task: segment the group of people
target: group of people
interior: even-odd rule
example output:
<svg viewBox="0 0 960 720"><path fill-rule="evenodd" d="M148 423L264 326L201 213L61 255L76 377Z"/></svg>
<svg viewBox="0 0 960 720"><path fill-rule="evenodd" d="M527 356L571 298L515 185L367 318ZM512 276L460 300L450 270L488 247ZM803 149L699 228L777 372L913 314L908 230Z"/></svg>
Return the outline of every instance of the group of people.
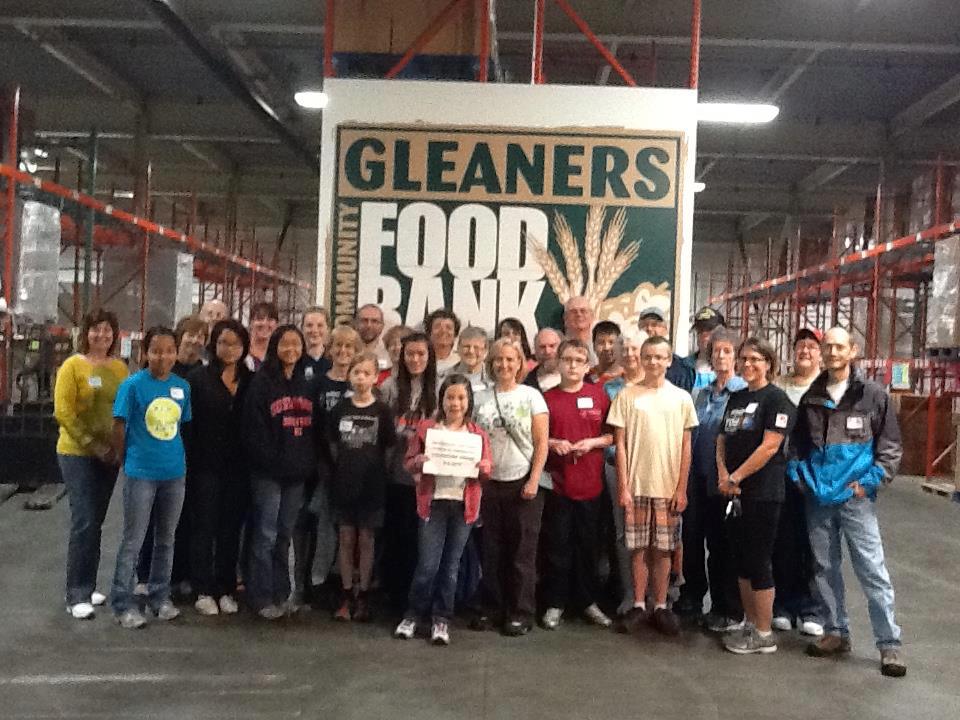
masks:
<svg viewBox="0 0 960 720"><path fill-rule="evenodd" d="M241 601L264 620L276 620L329 592L334 619L369 621L375 587L400 620L393 635L408 640L423 630L434 644L448 644L455 609L468 613L472 630L499 629L507 636L526 635L536 622L552 631L572 616L629 634L647 623L664 635L677 636L685 619L723 635L723 645L737 655L776 652L776 631L798 630L816 638L807 649L812 656L839 656L851 650L841 567L841 537L866 595L883 674L900 677L906 670L874 505L879 486L896 474L902 450L896 418L886 392L855 369L856 347L844 329L799 331L790 374L778 375L778 357L767 342L727 331L721 313L706 307L694 317L698 351L681 358L672 349L666 312L656 306L643 310L637 328L595 319L587 298L576 297L564 306L563 329L541 328L530 343L521 321L502 319L493 338L442 308L427 315L421 328L386 327L377 305L361 306L353 323L333 326L324 307L308 307L299 326L282 323L270 302L252 307L249 331L216 301L170 328L152 327L142 341L143 368L131 375L114 353L119 338L116 317L103 309L84 317L78 350L57 372L54 410L61 429L57 450L72 509L66 587L67 609L75 619L89 619L107 598L96 590L102 525L117 478L123 483L123 528L109 603L123 628L142 628L146 611L162 621L178 617L170 582L189 581L200 615L237 613ZM444 475L428 453L431 430L461 433L478 461L462 476ZM606 568L616 589L615 612L604 612Z"/></svg>

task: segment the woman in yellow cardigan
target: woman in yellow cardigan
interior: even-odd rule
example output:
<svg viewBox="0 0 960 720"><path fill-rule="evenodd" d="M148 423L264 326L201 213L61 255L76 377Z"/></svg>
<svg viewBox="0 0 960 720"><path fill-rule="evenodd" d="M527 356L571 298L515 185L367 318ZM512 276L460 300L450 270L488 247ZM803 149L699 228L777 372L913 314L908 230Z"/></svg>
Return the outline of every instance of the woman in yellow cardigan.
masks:
<svg viewBox="0 0 960 720"><path fill-rule="evenodd" d="M67 561L66 600L68 612L76 619L91 619L94 615L94 606L104 603L106 597L95 591L100 555L101 530L118 474L118 463L109 441L113 424L113 403L119 386L128 375L127 365L113 356L119 338L118 321L113 313L100 309L87 314L83 319L79 339L79 352L68 358L57 373L55 388L54 415L60 427L57 448L59 466L69 496L71 519Z"/></svg>

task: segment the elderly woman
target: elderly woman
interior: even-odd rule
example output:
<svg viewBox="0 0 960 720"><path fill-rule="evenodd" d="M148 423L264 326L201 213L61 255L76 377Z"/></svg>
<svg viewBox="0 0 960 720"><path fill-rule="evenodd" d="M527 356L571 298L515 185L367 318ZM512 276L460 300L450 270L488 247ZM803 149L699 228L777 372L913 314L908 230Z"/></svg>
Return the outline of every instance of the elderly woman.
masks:
<svg viewBox="0 0 960 720"><path fill-rule="evenodd" d="M721 326L713 331L705 344L714 377L713 382L697 391L694 403L699 423L692 436L692 462L688 490L688 506L683 516L683 567L685 583L681 588L677 610L681 614L696 618L702 615L704 596L710 587L710 612L705 621L706 628L715 632L726 632L743 626L743 614L724 519L724 512L727 501L719 492L717 483L716 443L728 401L733 393L746 387L746 382L735 374L737 335ZM704 544L710 554L705 557Z"/></svg>
<svg viewBox="0 0 960 720"><path fill-rule="evenodd" d="M483 590L485 607L501 620L503 634L518 637L529 632L536 609L536 558L544 496L538 490L548 451L548 408L540 391L521 384L526 371L524 354L519 342L502 338L493 343L488 358L488 373L495 383L488 397L475 410L476 423L489 435L493 461L491 480L482 499L481 512L483 519ZM482 615L473 622L476 629L487 629L490 625L489 615Z"/></svg>

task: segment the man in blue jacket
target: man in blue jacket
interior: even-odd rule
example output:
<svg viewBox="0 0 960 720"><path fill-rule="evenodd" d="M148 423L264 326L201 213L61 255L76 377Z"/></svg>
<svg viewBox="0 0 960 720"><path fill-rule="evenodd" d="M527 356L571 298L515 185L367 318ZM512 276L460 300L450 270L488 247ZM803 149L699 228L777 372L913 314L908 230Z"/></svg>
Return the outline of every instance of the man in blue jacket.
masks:
<svg viewBox="0 0 960 720"><path fill-rule="evenodd" d="M867 598L870 618L881 660L881 671L885 676L902 677L907 669L901 650L901 631L894 618L894 592L886 566L875 506L879 486L894 479L903 453L897 418L885 390L850 367L858 351L846 330L834 327L825 336L821 345L825 369L802 398L792 439L792 456L787 475L797 483L806 496L807 519L818 589L823 601L824 636L808 647L807 653L818 658L850 653L849 623L844 600L844 586L841 571L841 536L845 537L854 570Z"/></svg>

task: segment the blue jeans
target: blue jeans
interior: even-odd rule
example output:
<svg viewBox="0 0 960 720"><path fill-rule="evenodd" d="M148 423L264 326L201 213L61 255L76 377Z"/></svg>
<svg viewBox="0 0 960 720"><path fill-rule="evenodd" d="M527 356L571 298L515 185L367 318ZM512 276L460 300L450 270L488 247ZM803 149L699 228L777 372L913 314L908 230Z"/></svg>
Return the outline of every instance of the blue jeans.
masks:
<svg viewBox="0 0 960 720"><path fill-rule="evenodd" d="M155 610L170 598L170 582L173 560L174 538L183 505L185 490L184 478L166 481L154 481L128 477L121 471L120 475L123 481L123 529L111 594L111 607L118 614L134 607L136 603L134 592L139 554L144 543L152 513L154 521L154 529L152 558L148 583L148 605Z"/></svg>
<svg viewBox="0 0 960 720"><path fill-rule="evenodd" d="M841 570L842 556L841 535L845 538L853 568L867 599L870 619L878 649L896 648L901 646L901 631L894 619L894 592L886 566L874 502L867 498L853 498L840 505L822 506L808 496L806 500L806 509L811 548L813 555L816 586L822 601L821 615L826 634L849 636L849 621L845 603L845 590Z"/></svg>
<svg viewBox="0 0 960 720"><path fill-rule="evenodd" d="M279 605L287 601L291 591L289 560L289 547L297 517L302 505L304 489L304 481L281 483L270 477L256 474L252 479L253 507L252 562L248 586L249 603L256 612L270 605Z"/></svg>
<svg viewBox="0 0 960 720"><path fill-rule="evenodd" d="M464 502L453 500L433 500L429 520L420 520L418 535L418 561L409 593L406 617L413 619L422 619L432 614L432 619L449 622L453 615L461 555L469 537L473 524L464 520Z"/></svg>
<svg viewBox="0 0 960 720"><path fill-rule="evenodd" d="M96 586L100 558L102 527L109 505L117 478L118 468L93 457L58 454L58 460L62 477L68 494L71 514L66 573L66 604L71 605L89 601Z"/></svg>

